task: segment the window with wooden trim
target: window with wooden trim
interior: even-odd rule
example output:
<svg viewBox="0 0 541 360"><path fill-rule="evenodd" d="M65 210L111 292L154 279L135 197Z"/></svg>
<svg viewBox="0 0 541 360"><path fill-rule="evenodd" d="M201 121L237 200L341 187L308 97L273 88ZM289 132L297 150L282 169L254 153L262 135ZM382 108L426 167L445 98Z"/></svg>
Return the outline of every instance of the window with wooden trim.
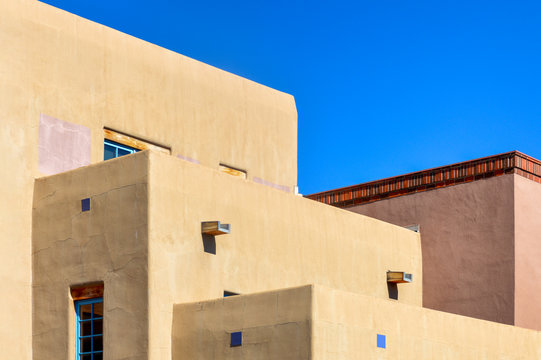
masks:
<svg viewBox="0 0 541 360"><path fill-rule="evenodd" d="M72 287L71 292L75 307L76 331L76 360L103 360L103 327L104 317L103 294L103 284Z"/></svg>
<svg viewBox="0 0 541 360"><path fill-rule="evenodd" d="M163 153L170 154L170 149L159 145L153 144L147 141L131 136L109 129L104 129L104 160L108 160L114 158L134 153L143 150L149 149Z"/></svg>

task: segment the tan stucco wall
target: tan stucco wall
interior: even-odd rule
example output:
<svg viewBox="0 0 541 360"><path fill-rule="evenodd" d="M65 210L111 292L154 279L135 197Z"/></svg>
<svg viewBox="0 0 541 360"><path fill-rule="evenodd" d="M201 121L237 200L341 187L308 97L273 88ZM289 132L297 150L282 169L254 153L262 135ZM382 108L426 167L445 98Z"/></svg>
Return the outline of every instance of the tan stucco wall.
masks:
<svg viewBox="0 0 541 360"><path fill-rule="evenodd" d="M514 175L505 175L484 180L393 198L346 209L402 226L420 224L423 259L423 303L425 307L513 325L515 312L514 295L515 288L514 237Z"/></svg>
<svg viewBox="0 0 541 360"><path fill-rule="evenodd" d="M323 360L405 359L417 360L450 359L541 359L541 333L516 327L437 311L421 307L316 285L302 287L200 302L175 305L174 310L173 337L174 360L191 359L286 359ZM243 343L241 347L231 348L229 341L232 331L243 331ZM377 334L386 336L386 348L377 348ZM311 324L310 333L306 336L306 323ZM299 351L308 347L311 349L309 354Z"/></svg>
<svg viewBox="0 0 541 360"><path fill-rule="evenodd" d="M220 162L247 170L249 178L256 176L271 182L292 188L296 183L297 120L295 104L292 96L264 86L71 14L34 0L7 0L1 15L0 32L4 46L1 74L3 84L2 101L8 110L19 104L24 108L23 114L12 113L3 120L17 122L18 127L30 133L29 143L35 145L37 137L36 127L40 114L89 127L92 133L92 162L102 161L103 157L103 127L105 126L170 147L173 155L180 155L200 161L204 165L217 169ZM36 151L28 151L27 158L33 168L37 162Z"/></svg>
<svg viewBox="0 0 541 360"><path fill-rule="evenodd" d="M541 184L529 180L519 175L515 175L515 291L515 325L532 329L541 330L541 303L540 299L541 291L541 234L540 230L541 208Z"/></svg>
<svg viewBox="0 0 541 360"><path fill-rule="evenodd" d="M147 269L148 261L147 190L148 170L147 153L142 153L77 170L36 180L34 197L33 242L33 338L34 360L70 360L75 358L75 319L73 301L70 294L70 286L102 281L104 285L104 351L107 359L148 359L148 292ZM81 199L91 197L91 211L81 213ZM31 348L29 340L25 347Z"/></svg>
<svg viewBox="0 0 541 360"><path fill-rule="evenodd" d="M313 360L395 359L447 359L451 360L460 359L529 359L533 360L541 358L541 336L539 332L447 313L424 308L328 288L315 286L313 306ZM386 349L377 348L376 334L386 335Z"/></svg>
<svg viewBox="0 0 541 360"><path fill-rule="evenodd" d="M386 270L399 270L413 273L414 283L398 285L398 302L421 305L422 281L420 242L418 234L406 229L279 191L250 181L234 177L166 155L151 153L150 157L149 224L150 243L149 258L151 358L156 359L170 358L170 326L172 319L172 304L221 297L224 290L242 293L249 293L302 285L308 283L316 283L380 298L388 298ZM204 252L201 231L201 221L217 220L231 224L231 234L216 236L216 255Z"/></svg>
<svg viewBox="0 0 541 360"><path fill-rule="evenodd" d="M42 175L38 169L38 138L40 115L44 114L68 122L88 127L91 135L91 162L103 160L103 126L108 127L171 147L172 154L191 158L215 169L220 162L248 170L248 178L258 177L273 184L287 186L291 191L296 183L296 144L297 120L294 99L290 96L70 14L34 0L6 0L1 3L0 20L0 121L0 159L2 163L0 191L3 200L0 209L0 226L4 229L0 238L0 279L8 296L0 296L0 315L3 325L0 329L0 347L5 358L30 359L31 323L31 213L33 179Z"/></svg>
<svg viewBox="0 0 541 360"><path fill-rule="evenodd" d="M147 151L37 180L34 203L34 349L39 358L62 359L72 353L70 327L73 322L73 312L68 286L93 281L105 281L105 310L114 314L106 323L107 338L116 350L105 349L112 354L110 359L122 359L118 352L134 351L130 358L142 356L148 342L150 359L167 359L171 357L171 331L173 304L221 297L224 290L247 293L316 282L381 298L388 298L386 271L400 269L414 274L414 283L399 286L399 302L421 305L422 277L419 234L396 226L328 206L170 156ZM215 219L231 224L233 233L216 237L216 254L204 252L200 222ZM133 316L135 311L138 315L130 325L137 336L116 333L109 324L120 321L126 316ZM91 197L91 212L81 213L80 199ZM116 341L118 335L126 344ZM138 346L128 346L137 340ZM148 245L146 228L148 223Z"/></svg>
<svg viewBox="0 0 541 360"><path fill-rule="evenodd" d="M241 296L237 296L201 302L175 305L172 330L173 360L213 359L250 360L306 360L311 359L312 286L306 286L298 288ZM231 347L231 332L242 331L242 346Z"/></svg>

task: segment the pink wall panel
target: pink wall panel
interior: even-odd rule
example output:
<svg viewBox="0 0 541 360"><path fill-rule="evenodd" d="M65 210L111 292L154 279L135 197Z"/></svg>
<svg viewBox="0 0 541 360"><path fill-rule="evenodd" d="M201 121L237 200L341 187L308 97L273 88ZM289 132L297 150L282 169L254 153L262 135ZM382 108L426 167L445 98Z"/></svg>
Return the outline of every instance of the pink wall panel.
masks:
<svg viewBox="0 0 541 360"><path fill-rule="evenodd" d="M38 163L40 172L46 175L50 175L84 166L90 164L90 129L84 126L71 123L41 114L39 124Z"/></svg>
<svg viewBox="0 0 541 360"><path fill-rule="evenodd" d="M510 174L453 186L397 197L347 208L349 210L402 226L420 224L423 262L423 305L429 308L509 324L514 324L514 213L513 180L516 175Z"/></svg>
<svg viewBox="0 0 541 360"><path fill-rule="evenodd" d="M515 182L515 250L516 257L515 266L515 325L536 330L541 330L541 205L541 185L523 177L517 176Z"/></svg>

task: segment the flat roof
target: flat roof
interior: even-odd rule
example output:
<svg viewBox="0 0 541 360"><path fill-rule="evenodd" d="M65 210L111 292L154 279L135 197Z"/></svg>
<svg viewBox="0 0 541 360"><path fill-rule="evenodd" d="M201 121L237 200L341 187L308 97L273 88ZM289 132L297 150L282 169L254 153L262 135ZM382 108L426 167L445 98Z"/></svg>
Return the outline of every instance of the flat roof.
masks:
<svg viewBox="0 0 541 360"><path fill-rule="evenodd" d="M305 196L306 198L343 208L404 195L426 191L508 174L518 174L541 184L541 161L517 151L509 152L424 170L336 189L316 193Z"/></svg>

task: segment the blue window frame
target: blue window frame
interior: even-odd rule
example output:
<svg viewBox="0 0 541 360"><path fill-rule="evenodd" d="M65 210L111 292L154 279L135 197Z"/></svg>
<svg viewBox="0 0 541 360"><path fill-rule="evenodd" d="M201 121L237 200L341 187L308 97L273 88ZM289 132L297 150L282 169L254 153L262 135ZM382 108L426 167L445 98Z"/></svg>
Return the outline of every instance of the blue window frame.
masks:
<svg viewBox="0 0 541 360"><path fill-rule="evenodd" d="M75 301L76 319L76 346L77 360L103 360L103 297L84 300Z"/></svg>
<svg viewBox="0 0 541 360"><path fill-rule="evenodd" d="M140 150L124 145L120 144L110 140L104 139L104 160L107 160L134 153Z"/></svg>

